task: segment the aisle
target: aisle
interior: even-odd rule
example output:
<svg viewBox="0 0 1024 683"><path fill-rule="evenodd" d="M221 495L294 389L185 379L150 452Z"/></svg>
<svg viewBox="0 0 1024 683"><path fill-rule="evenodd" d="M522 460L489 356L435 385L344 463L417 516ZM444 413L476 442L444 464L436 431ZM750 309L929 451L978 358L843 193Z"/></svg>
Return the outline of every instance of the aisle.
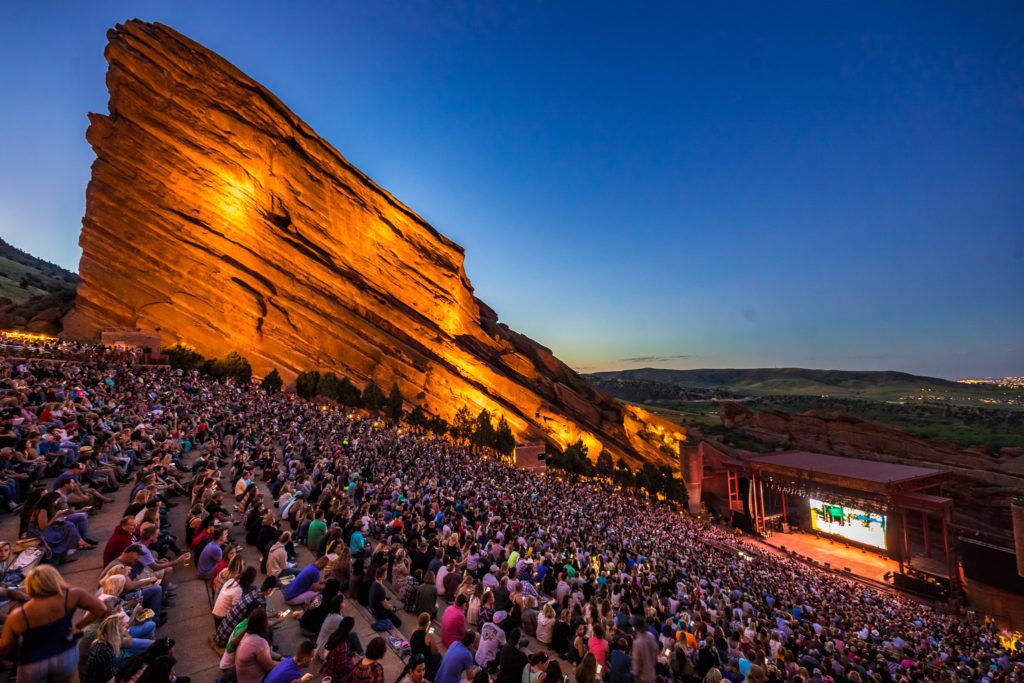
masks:
<svg viewBox="0 0 1024 683"><path fill-rule="evenodd" d="M207 643L214 630L205 584L195 576L194 557L189 566L177 568L172 579L178 586L167 623L158 629L157 635L174 638L176 642L175 653L178 660L176 672L179 676L190 676L195 683L213 683L219 676L219 656ZM69 584L95 593L102 566L102 549L128 504L131 485L125 485L111 497L115 499L90 519L90 536L101 543L98 548L78 554L78 560L58 567L61 574ZM283 654L291 654L302 639L296 619L290 619L276 629L275 641ZM344 613L356 619L356 630L364 645L375 635L364 611L353 600L347 600ZM185 497L171 499L176 505L169 513L173 533L183 540L189 502ZM16 514L0 515L0 539L12 542L18 538L19 519ZM382 662L386 681L396 680L404 664L390 648ZM243 556L247 563L258 567L260 558L254 548L244 545L240 528L232 533L233 541L243 545ZM279 592L270 598L268 608L272 612L285 608ZM312 555L304 548L300 548L300 565L312 562ZM406 638L411 632L412 616L404 614ZM184 459L187 465L196 456L194 452ZM234 504L228 492L228 503Z"/></svg>

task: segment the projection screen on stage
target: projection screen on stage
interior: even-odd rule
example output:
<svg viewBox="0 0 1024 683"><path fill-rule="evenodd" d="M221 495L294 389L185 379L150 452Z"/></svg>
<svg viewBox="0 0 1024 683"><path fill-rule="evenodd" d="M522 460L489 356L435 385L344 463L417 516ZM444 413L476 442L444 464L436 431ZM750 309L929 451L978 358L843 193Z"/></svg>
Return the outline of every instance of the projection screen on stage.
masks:
<svg viewBox="0 0 1024 683"><path fill-rule="evenodd" d="M885 533L886 518L884 514L873 513L811 498L809 502L811 510L811 523L813 528L821 533L838 536L854 542L886 550Z"/></svg>

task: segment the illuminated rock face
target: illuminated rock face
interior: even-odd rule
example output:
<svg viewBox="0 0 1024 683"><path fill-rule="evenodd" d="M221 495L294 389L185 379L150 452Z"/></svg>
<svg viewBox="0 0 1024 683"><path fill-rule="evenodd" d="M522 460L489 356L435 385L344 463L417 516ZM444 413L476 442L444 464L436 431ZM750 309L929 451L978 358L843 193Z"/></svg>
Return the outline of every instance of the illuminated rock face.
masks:
<svg viewBox="0 0 1024 683"><path fill-rule="evenodd" d="M163 25L131 21L107 33L109 116L92 114L87 139L96 151L80 242L83 251L76 305L63 321L65 336L96 339L106 327L158 330L166 344L181 340L211 358L235 350L248 357L258 376L276 367L288 383L305 369L332 370L361 382L373 378L386 389L395 380L408 401L449 418L462 403L504 415L520 438L542 437L563 446L582 437L595 456L600 441L613 455L675 464L658 442L682 438L680 427L655 419L592 389L547 349L500 324L495 313L476 298L463 266L464 251L357 169L264 88L217 55Z"/></svg>

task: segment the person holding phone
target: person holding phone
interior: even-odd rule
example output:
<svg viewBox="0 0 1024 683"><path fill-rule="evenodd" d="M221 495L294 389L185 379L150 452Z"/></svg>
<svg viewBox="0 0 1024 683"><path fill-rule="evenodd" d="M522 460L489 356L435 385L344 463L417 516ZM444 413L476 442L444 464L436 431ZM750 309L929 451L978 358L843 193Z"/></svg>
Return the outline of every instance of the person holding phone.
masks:
<svg viewBox="0 0 1024 683"><path fill-rule="evenodd" d="M82 513L70 514L64 509L59 508L60 495L52 491L43 495L39 500L29 518L28 535L32 537L40 537L44 539L55 557L63 563L76 561L75 552L90 549L97 546L87 539L88 523L86 516Z"/></svg>

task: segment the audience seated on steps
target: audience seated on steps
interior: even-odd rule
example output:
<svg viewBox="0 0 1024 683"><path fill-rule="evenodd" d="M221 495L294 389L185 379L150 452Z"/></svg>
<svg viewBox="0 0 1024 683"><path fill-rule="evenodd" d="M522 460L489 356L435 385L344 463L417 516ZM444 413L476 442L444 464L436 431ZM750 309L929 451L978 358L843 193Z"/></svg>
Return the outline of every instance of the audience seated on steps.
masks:
<svg viewBox="0 0 1024 683"><path fill-rule="evenodd" d="M546 639L551 624L551 648L580 663L580 676L589 676L591 657L599 676L625 683L625 671L640 682L655 677L701 678L716 669L730 679L799 680L952 680L1009 679L1022 660L1020 651L1002 646L996 624L929 609L889 590L868 591L850 579L746 546L743 560L729 531L689 517L667 503L634 497L604 481L521 471L448 440L347 415L337 408L187 371L133 365L131 356L62 341L37 350L61 354L59 361L41 357L0 360L0 449L22 477L0 478L0 501L23 501L24 533L46 540L56 559L72 560L95 545L89 512L72 508L107 502L106 489L133 482L123 520L109 551L116 556L102 578L125 576L125 589L115 597L117 579L104 584L104 595L149 604L159 647L161 621L173 614L173 580L188 574L180 548L189 548L204 579L231 570L218 587L222 593L233 578L225 530L269 557L279 519L296 537L283 551L301 569L288 588L296 607L314 604L330 579L382 614L395 612L387 586L400 587L403 606L436 617L439 590L459 613L477 596L474 623L448 652L462 643L472 662L433 673L436 678L476 669L477 632L499 620L507 642L498 655L498 680L541 682L553 664L537 655L532 665L520 666L512 633L525 629ZM240 589L213 632L212 642L223 648L237 631L244 637L248 619L278 586L277 575ZM166 511L180 498L191 507L186 529L171 529ZM56 486L44 480L71 466L81 481ZM314 563L301 562L295 541L317 546ZM366 656L350 669L374 679L374 658ZM144 664L164 672L169 655L155 652ZM270 643L277 614L269 616L265 638ZM323 645L330 659L332 634Z"/></svg>

